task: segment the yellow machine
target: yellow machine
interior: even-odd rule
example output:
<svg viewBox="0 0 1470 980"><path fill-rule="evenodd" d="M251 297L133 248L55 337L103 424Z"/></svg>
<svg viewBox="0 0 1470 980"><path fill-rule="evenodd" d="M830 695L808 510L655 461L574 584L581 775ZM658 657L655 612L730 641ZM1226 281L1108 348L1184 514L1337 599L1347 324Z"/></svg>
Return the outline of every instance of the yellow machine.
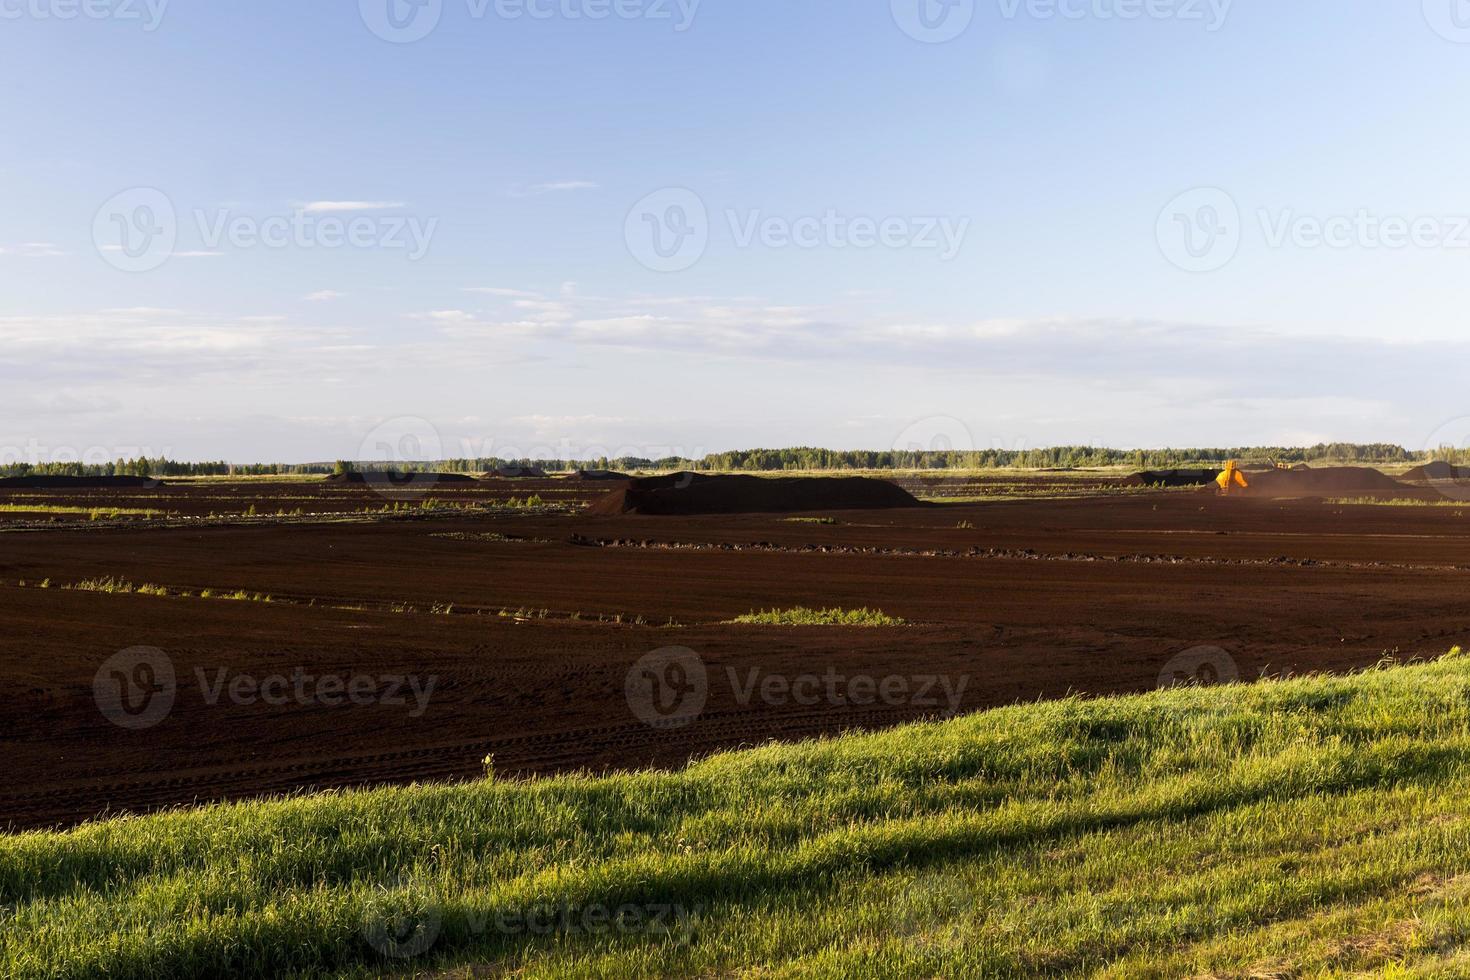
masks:
<svg viewBox="0 0 1470 980"><path fill-rule="evenodd" d="M1216 481L1219 485L1222 495L1229 496L1232 487L1237 487L1241 489L1248 489L1249 485L1244 473L1240 468L1238 460L1231 460L1226 463L1224 471L1218 476Z"/></svg>

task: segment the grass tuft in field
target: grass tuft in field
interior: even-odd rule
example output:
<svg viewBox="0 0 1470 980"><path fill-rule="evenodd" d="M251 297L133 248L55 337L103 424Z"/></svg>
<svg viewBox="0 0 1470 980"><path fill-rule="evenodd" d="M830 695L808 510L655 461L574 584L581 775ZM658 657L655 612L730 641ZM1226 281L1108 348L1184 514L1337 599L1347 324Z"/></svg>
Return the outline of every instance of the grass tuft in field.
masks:
<svg viewBox="0 0 1470 980"><path fill-rule="evenodd" d="M11 503L0 504L0 513L28 513L58 515L87 515L90 521L106 520L127 517L155 518L170 516L168 511L146 508L110 507L97 507L70 505Z"/></svg>
<svg viewBox="0 0 1470 980"><path fill-rule="evenodd" d="M115 594L132 594L141 590L131 582L120 578L110 576L103 578L87 579L62 588L67 590ZM145 585L143 589L151 591L157 587Z"/></svg>
<svg viewBox="0 0 1470 980"><path fill-rule="evenodd" d="M178 590L148 583L136 585L130 581L115 577L84 580L70 585L61 586L63 590L158 597L193 598L195 594L187 590ZM273 597L267 594L242 590L221 591L207 588L198 592L198 598L269 603L273 601ZM38 587L49 588L52 581L47 577ZM26 585L23 580L20 585Z"/></svg>
<svg viewBox="0 0 1470 980"><path fill-rule="evenodd" d="M790 609L754 612L728 621L732 625L796 626L897 627L907 625L905 620L885 614L881 611L867 608L848 610L838 608L824 609L810 609L803 606Z"/></svg>
<svg viewBox="0 0 1470 980"><path fill-rule="evenodd" d="M1398 497L1387 498L1369 497L1336 497L1324 499L1325 504L1347 506L1367 506L1456 508L1463 509L1470 505L1470 501L1449 499L1404 498Z"/></svg>

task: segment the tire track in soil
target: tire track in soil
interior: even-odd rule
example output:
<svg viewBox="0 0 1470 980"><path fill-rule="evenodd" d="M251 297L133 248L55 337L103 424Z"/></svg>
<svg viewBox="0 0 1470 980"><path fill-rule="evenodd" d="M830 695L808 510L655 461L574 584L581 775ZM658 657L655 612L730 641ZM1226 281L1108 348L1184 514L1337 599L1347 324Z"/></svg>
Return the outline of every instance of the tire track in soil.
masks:
<svg viewBox="0 0 1470 980"><path fill-rule="evenodd" d="M629 549L659 551L710 552L747 552L804 555L849 555L873 557L963 559L1092 563L1186 565L1214 567L1277 567L1363 569L1396 569L1416 571L1470 571L1470 565L1431 565L1360 561L1342 561L1281 556L1255 559L1157 554L1105 555L1079 552L1045 553L1030 549L972 548L966 549L918 549L871 546L809 545L799 547L762 542L744 544L595 538L573 535L570 542L575 546L602 549Z"/></svg>

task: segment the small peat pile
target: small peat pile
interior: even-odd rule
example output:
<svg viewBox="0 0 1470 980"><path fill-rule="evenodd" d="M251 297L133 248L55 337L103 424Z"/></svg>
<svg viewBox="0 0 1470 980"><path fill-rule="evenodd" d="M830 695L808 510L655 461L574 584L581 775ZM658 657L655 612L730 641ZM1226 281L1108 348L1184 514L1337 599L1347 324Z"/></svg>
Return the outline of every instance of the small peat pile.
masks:
<svg viewBox="0 0 1470 980"><path fill-rule="evenodd" d="M1433 483L1448 482L1461 483L1470 482L1470 467L1458 467L1447 462L1439 460L1415 468L1403 474L1402 479L1409 482L1422 483Z"/></svg>
<svg viewBox="0 0 1470 980"><path fill-rule="evenodd" d="M908 508L924 506L916 498L891 482L868 478L768 478L740 475L706 475L684 472L665 476L637 479L593 502L588 512L598 515L636 514L665 515L776 513L835 510Z"/></svg>
<svg viewBox="0 0 1470 980"><path fill-rule="evenodd" d="M506 466L487 472L485 476L489 479L548 479L548 474L542 468L531 466L522 467L512 466Z"/></svg>
<svg viewBox="0 0 1470 980"><path fill-rule="evenodd" d="M349 485L368 485L376 487L423 487L446 483L465 484L477 482L474 477L460 473L383 471L358 472L354 471L326 476L322 482Z"/></svg>
<svg viewBox="0 0 1470 980"><path fill-rule="evenodd" d="M1204 486L1214 484L1221 469L1173 469L1138 472L1124 479L1123 486L1166 487L1170 488Z"/></svg>
<svg viewBox="0 0 1470 980"><path fill-rule="evenodd" d="M636 479L630 475L608 470L595 470L579 469L568 478L576 482L625 482Z"/></svg>
<svg viewBox="0 0 1470 980"><path fill-rule="evenodd" d="M97 489L120 488L152 488L164 485L160 481L149 477L129 476L26 476L0 479L0 488L31 489Z"/></svg>
<svg viewBox="0 0 1470 980"><path fill-rule="evenodd" d="M1360 492L1391 492L1405 489L1398 481L1375 469L1363 467L1325 467L1312 469L1300 468L1259 472L1247 472L1246 477L1250 484L1248 494L1259 496L1298 496L1312 494L1336 494Z"/></svg>

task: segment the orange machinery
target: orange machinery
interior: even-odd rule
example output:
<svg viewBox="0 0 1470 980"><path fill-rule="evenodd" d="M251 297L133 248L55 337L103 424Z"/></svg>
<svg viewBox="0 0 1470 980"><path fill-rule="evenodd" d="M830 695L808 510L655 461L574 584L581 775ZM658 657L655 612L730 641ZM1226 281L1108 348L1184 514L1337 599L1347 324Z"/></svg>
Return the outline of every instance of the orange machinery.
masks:
<svg viewBox="0 0 1470 980"><path fill-rule="evenodd" d="M1230 496L1233 487L1242 490L1249 488L1249 483L1237 460L1229 460L1225 465L1225 469L1220 473L1216 480L1223 496Z"/></svg>

